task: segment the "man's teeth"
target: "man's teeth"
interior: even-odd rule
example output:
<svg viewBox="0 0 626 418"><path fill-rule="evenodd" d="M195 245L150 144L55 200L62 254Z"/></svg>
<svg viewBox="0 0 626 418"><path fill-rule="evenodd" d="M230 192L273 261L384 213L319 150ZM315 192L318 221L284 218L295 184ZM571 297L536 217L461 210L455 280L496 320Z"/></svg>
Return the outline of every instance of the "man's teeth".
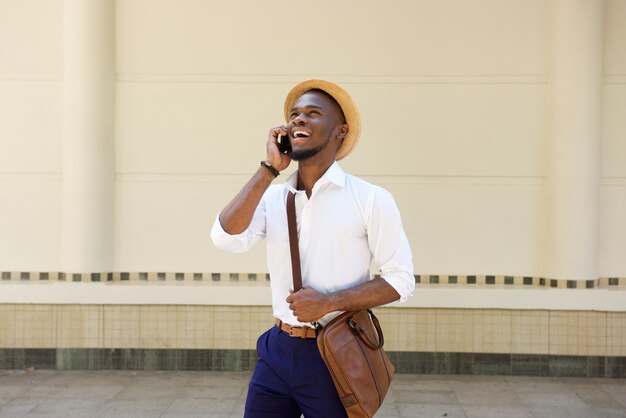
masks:
<svg viewBox="0 0 626 418"><path fill-rule="evenodd" d="M304 131L298 130L294 131L293 132L293 136L296 137L309 137L310 135L309 133Z"/></svg>

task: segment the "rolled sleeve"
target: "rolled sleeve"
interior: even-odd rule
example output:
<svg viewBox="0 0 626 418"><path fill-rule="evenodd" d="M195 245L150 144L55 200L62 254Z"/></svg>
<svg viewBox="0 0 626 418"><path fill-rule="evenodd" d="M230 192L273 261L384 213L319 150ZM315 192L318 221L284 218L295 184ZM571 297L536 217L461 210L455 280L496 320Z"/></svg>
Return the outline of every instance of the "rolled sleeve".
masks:
<svg viewBox="0 0 626 418"><path fill-rule="evenodd" d="M258 243L265 238L266 225L265 218L265 203L263 199L256 210L250 225L246 230L239 234L230 234L224 230L219 219L219 213L214 223L211 233L211 237L214 245L218 248L225 251L236 253L242 253L247 251L253 247Z"/></svg>
<svg viewBox="0 0 626 418"><path fill-rule="evenodd" d="M415 289L415 283L413 272L412 256L409 243L403 228L400 213L391 194L382 188L377 188L371 201L372 205L368 225L368 239L374 262L378 269L382 278L394 288L400 296L399 302L405 302Z"/></svg>

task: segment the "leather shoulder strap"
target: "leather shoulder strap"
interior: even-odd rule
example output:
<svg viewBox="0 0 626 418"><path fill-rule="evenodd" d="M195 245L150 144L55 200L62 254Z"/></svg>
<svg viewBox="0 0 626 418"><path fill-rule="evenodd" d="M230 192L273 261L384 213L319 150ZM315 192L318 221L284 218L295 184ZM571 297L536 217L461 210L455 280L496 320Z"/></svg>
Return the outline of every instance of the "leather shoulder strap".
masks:
<svg viewBox="0 0 626 418"><path fill-rule="evenodd" d="M287 215L289 234L289 238L292 268L293 286L294 292L300 290L302 287L301 269L297 229L295 203L295 195L293 192L289 192L287 199Z"/></svg>

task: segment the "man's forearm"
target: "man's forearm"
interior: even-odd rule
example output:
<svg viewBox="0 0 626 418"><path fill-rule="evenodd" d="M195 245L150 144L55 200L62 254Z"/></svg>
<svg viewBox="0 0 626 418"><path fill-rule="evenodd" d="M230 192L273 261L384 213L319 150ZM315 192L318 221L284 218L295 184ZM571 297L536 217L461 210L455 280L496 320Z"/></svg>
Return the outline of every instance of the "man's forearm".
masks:
<svg viewBox="0 0 626 418"><path fill-rule="evenodd" d="M271 184L274 177L270 171L263 167L259 167L257 171L244 187L222 211L219 217L220 223L225 232L234 235L241 233L247 229L251 222L255 211L264 193Z"/></svg>
<svg viewBox="0 0 626 418"><path fill-rule="evenodd" d="M385 279L378 278L351 288L328 294L323 294L310 287L305 287L297 292L290 294L286 300L290 308L299 321L304 322L310 322L317 321L325 315L334 311L350 311L370 308L386 304L401 299L398 293Z"/></svg>
<svg viewBox="0 0 626 418"><path fill-rule="evenodd" d="M366 309L387 304L400 299L398 292L386 281L382 278L376 278L363 284L327 295L329 303L329 308L328 312L337 311L346 311Z"/></svg>

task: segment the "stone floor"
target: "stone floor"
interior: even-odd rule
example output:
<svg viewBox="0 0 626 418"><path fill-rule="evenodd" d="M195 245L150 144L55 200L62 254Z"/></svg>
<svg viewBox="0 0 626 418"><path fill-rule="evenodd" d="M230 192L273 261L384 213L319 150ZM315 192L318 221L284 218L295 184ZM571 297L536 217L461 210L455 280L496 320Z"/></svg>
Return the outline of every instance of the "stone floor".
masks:
<svg viewBox="0 0 626 418"><path fill-rule="evenodd" d="M242 416L249 372L81 371L2 371L0 373L0 417L216 417L225 418ZM471 417L482 418L501 417L514 418L521 417L572 418L617 417L626 418L626 379L564 378L485 376L397 375L386 400L376 417Z"/></svg>

